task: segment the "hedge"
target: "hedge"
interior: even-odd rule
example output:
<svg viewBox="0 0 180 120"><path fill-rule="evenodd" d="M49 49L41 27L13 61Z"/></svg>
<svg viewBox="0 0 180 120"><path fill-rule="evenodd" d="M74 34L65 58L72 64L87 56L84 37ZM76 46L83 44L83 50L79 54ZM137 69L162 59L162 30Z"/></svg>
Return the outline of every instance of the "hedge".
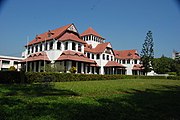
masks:
<svg viewBox="0 0 180 120"><path fill-rule="evenodd" d="M100 80L109 80L126 79L165 79L180 80L180 77L176 76L167 76L169 77L161 76L146 76L128 75L122 75L118 74L114 75L107 75L89 74L82 74L64 73L46 72L28 72L26 73L14 71L0 71L0 83L3 84L20 83L24 83L49 82L61 82L78 81L83 81Z"/></svg>
<svg viewBox="0 0 180 120"><path fill-rule="evenodd" d="M167 79L176 80L180 80L180 76L168 76Z"/></svg>
<svg viewBox="0 0 180 120"><path fill-rule="evenodd" d="M6 84L21 83L26 83L25 79L26 81L27 79L25 77L25 73L21 72L13 71L0 71L0 83L2 84Z"/></svg>
<svg viewBox="0 0 180 120"><path fill-rule="evenodd" d="M83 81L100 80L109 80L126 79L166 79L166 77L164 76L145 76L129 75L122 75L118 74L114 75L106 75L90 74L80 74L64 73L59 73L45 72L47 73L41 72L42 73L38 72L29 72L27 73L26 74L27 81L28 83L39 82L51 81L54 82L61 82L78 81Z"/></svg>

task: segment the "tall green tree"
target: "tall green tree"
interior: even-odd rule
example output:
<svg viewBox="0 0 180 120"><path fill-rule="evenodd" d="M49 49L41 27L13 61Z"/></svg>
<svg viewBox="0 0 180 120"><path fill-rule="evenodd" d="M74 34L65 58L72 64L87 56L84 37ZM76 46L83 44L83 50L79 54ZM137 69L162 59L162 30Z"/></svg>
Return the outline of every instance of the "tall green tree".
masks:
<svg viewBox="0 0 180 120"><path fill-rule="evenodd" d="M147 72L150 72L152 68L152 67L151 63L154 57L154 51L153 47L154 45L153 41L152 32L150 31L148 31L144 42L143 45L142 50L140 56L141 54L141 62L144 68L144 71L147 76Z"/></svg>

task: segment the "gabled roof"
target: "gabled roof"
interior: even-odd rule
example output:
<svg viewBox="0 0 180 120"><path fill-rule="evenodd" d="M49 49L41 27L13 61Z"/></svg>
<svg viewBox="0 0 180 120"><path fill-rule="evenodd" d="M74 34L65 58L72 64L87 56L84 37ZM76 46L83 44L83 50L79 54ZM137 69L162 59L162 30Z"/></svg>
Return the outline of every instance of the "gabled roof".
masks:
<svg viewBox="0 0 180 120"><path fill-rule="evenodd" d="M103 67L115 67L124 68L126 67L114 61L108 61L106 65Z"/></svg>
<svg viewBox="0 0 180 120"><path fill-rule="evenodd" d="M109 42L104 43L99 44L94 48L89 48L87 44L87 47L84 48L84 51L86 52L97 53L95 54L99 53L103 53L106 48L106 46L107 48L110 43L111 42ZM112 51L113 51L113 50L112 49Z"/></svg>
<svg viewBox="0 0 180 120"><path fill-rule="evenodd" d="M89 63L94 63L95 65L95 61L88 58L82 53L78 52L73 52L75 51L66 50L68 51L65 51L61 54L57 60L61 60L59 61L63 60L67 60L78 61Z"/></svg>
<svg viewBox="0 0 180 120"><path fill-rule="evenodd" d="M23 62L24 62L28 61L26 62L33 61L41 61L45 60L46 61L50 61L49 58L48 58L46 53L44 52L39 52L32 54L27 57Z"/></svg>
<svg viewBox="0 0 180 120"><path fill-rule="evenodd" d="M74 41L79 42L85 44L87 43L81 39L76 35L75 34L66 32L66 33L58 39L61 41L71 40Z"/></svg>
<svg viewBox="0 0 180 120"><path fill-rule="evenodd" d="M121 59L140 59L140 57L137 52L137 50L114 50L115 56L116 58Z"/></svg>
<svg viewBox="0 0 180 120"><path fill-rule="evenodd" d="M93 28L90 27L82 33L81 36L93 35L104 39L101 35L96 32Z"/></svg>
<svg viewBox="0 0 180 120"><path fill-rule="evenodd" d="M36 36L36 38L32 40L32 41L27 44L29 45L36 44L37 43L46 41L50 40L54 38L54 39L60 37L67 29L73 25L74 24L68 24L68 25L58 28L54 30L49 30L49 31Z"/></svg>

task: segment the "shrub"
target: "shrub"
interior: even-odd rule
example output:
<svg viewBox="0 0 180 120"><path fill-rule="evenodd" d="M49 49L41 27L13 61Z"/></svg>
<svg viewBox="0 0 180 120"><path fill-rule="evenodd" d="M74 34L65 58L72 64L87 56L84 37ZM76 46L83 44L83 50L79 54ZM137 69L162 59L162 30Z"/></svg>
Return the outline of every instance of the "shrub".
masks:
<svg viewBox="0 0 180 120"><path fill-rule="evenodd" d="M74 67L71 67L69 71L72 73L76 73L77 70L76 67L72 66Z"/></svg>
<svg viewBox="0 0 180 120"><path fill-rule="evenodd" d="M7 70L12 71L16 71L16 68L13 66L9 66L11 67Z"/></svg>

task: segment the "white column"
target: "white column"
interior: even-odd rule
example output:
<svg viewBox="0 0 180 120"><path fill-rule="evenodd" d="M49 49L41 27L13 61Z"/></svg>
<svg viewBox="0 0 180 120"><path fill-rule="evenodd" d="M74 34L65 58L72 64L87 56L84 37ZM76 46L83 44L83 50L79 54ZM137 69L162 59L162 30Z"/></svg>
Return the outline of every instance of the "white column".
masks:
<svg viewBox="0 0 180 120"><path fill-rule="evenodd" d="M41 70L41 61L39 61L38 72L42 71Z"/></svg>
<svg viewBox="0 0 180 120"><path fill-rule="evenodd" d="M84 44L82 44L81 47L81 52L84 53Z"/></svg>
<svg viewBox="0 0 180 120"><path fill-rule="evenodd" d="M76 62L76 69L77 69L76 73L78 73L78 62Z"/></svg>
<svg viewBox="0 0 180 120"><path fill-rule="evenodd" d="M78 43L75 43L76 50L74 51L78 51Z"/></svg>
<svg viewBox="0 0 180 120"><path fill-rule="evenodd" d="M53 49L56 50L57 50L57 40L53 42L54 46L53 44Z"/></svg>
<svg viewBox="0 0 180 120"><path fill-rule="evenodd" d="M84 73L87 74L87 64L85 64L85 68Z"/></svg>
<svg viewBox="0 0 180 120"><path fill-rule="evenodd" d="M100 74L103 75L104 73L104 67L102 65L100 68Z"/></svg>
<svg viewBox="0 0 180 120"><path fill-rule="evenodd" d="M94 67L94 74L97 74L96 69L96 67Z"/></svg>
<svg viewBox="0 0 180 120"><path fill-rule="evenodd" d="M42 43L42 51L46 50L45 49L45 43Z"/></svg>
<svg viewBox="0 0 180 120"><path fill-rule="evenodd" d="M84 68L84 63L81 63L81 73L84 74L85 73Z"/></svg>
<svg viewBox="0 0 180 120"><path fill-rule="evenodd" d="M90 65L90 74L92 74L92 67Z"/></svg>
<svg viewBox="0 0 180 120"><path fill-rule="evenodd" d="M68 43L68 50L72 50L72 42L70 40Z"/></svg>
<svg viewBox="0 0 180 120"><path fill-rule="evenodd" d="M72 61L67 61L68 70L67 68L68 72L71 68L72 66Z"/></svg>
<svg viewBox="0 0 180 120"><path fill-rule="evenodd" d="M32 71L36 72L36 62L34 62L34 70Z"/></svg>
<svg viewBox="0 0 180 120"><path fill-rule="evenodd" d="M64 51L65 49L65 45L64 44L66 43L62 42L61 45L61 50Z"/></svg>
<svg viewBox="0 0 180 120"><path fill-rule="evenodd" d="M50 42L47 42L47 50L50 50Z"/></svg>

